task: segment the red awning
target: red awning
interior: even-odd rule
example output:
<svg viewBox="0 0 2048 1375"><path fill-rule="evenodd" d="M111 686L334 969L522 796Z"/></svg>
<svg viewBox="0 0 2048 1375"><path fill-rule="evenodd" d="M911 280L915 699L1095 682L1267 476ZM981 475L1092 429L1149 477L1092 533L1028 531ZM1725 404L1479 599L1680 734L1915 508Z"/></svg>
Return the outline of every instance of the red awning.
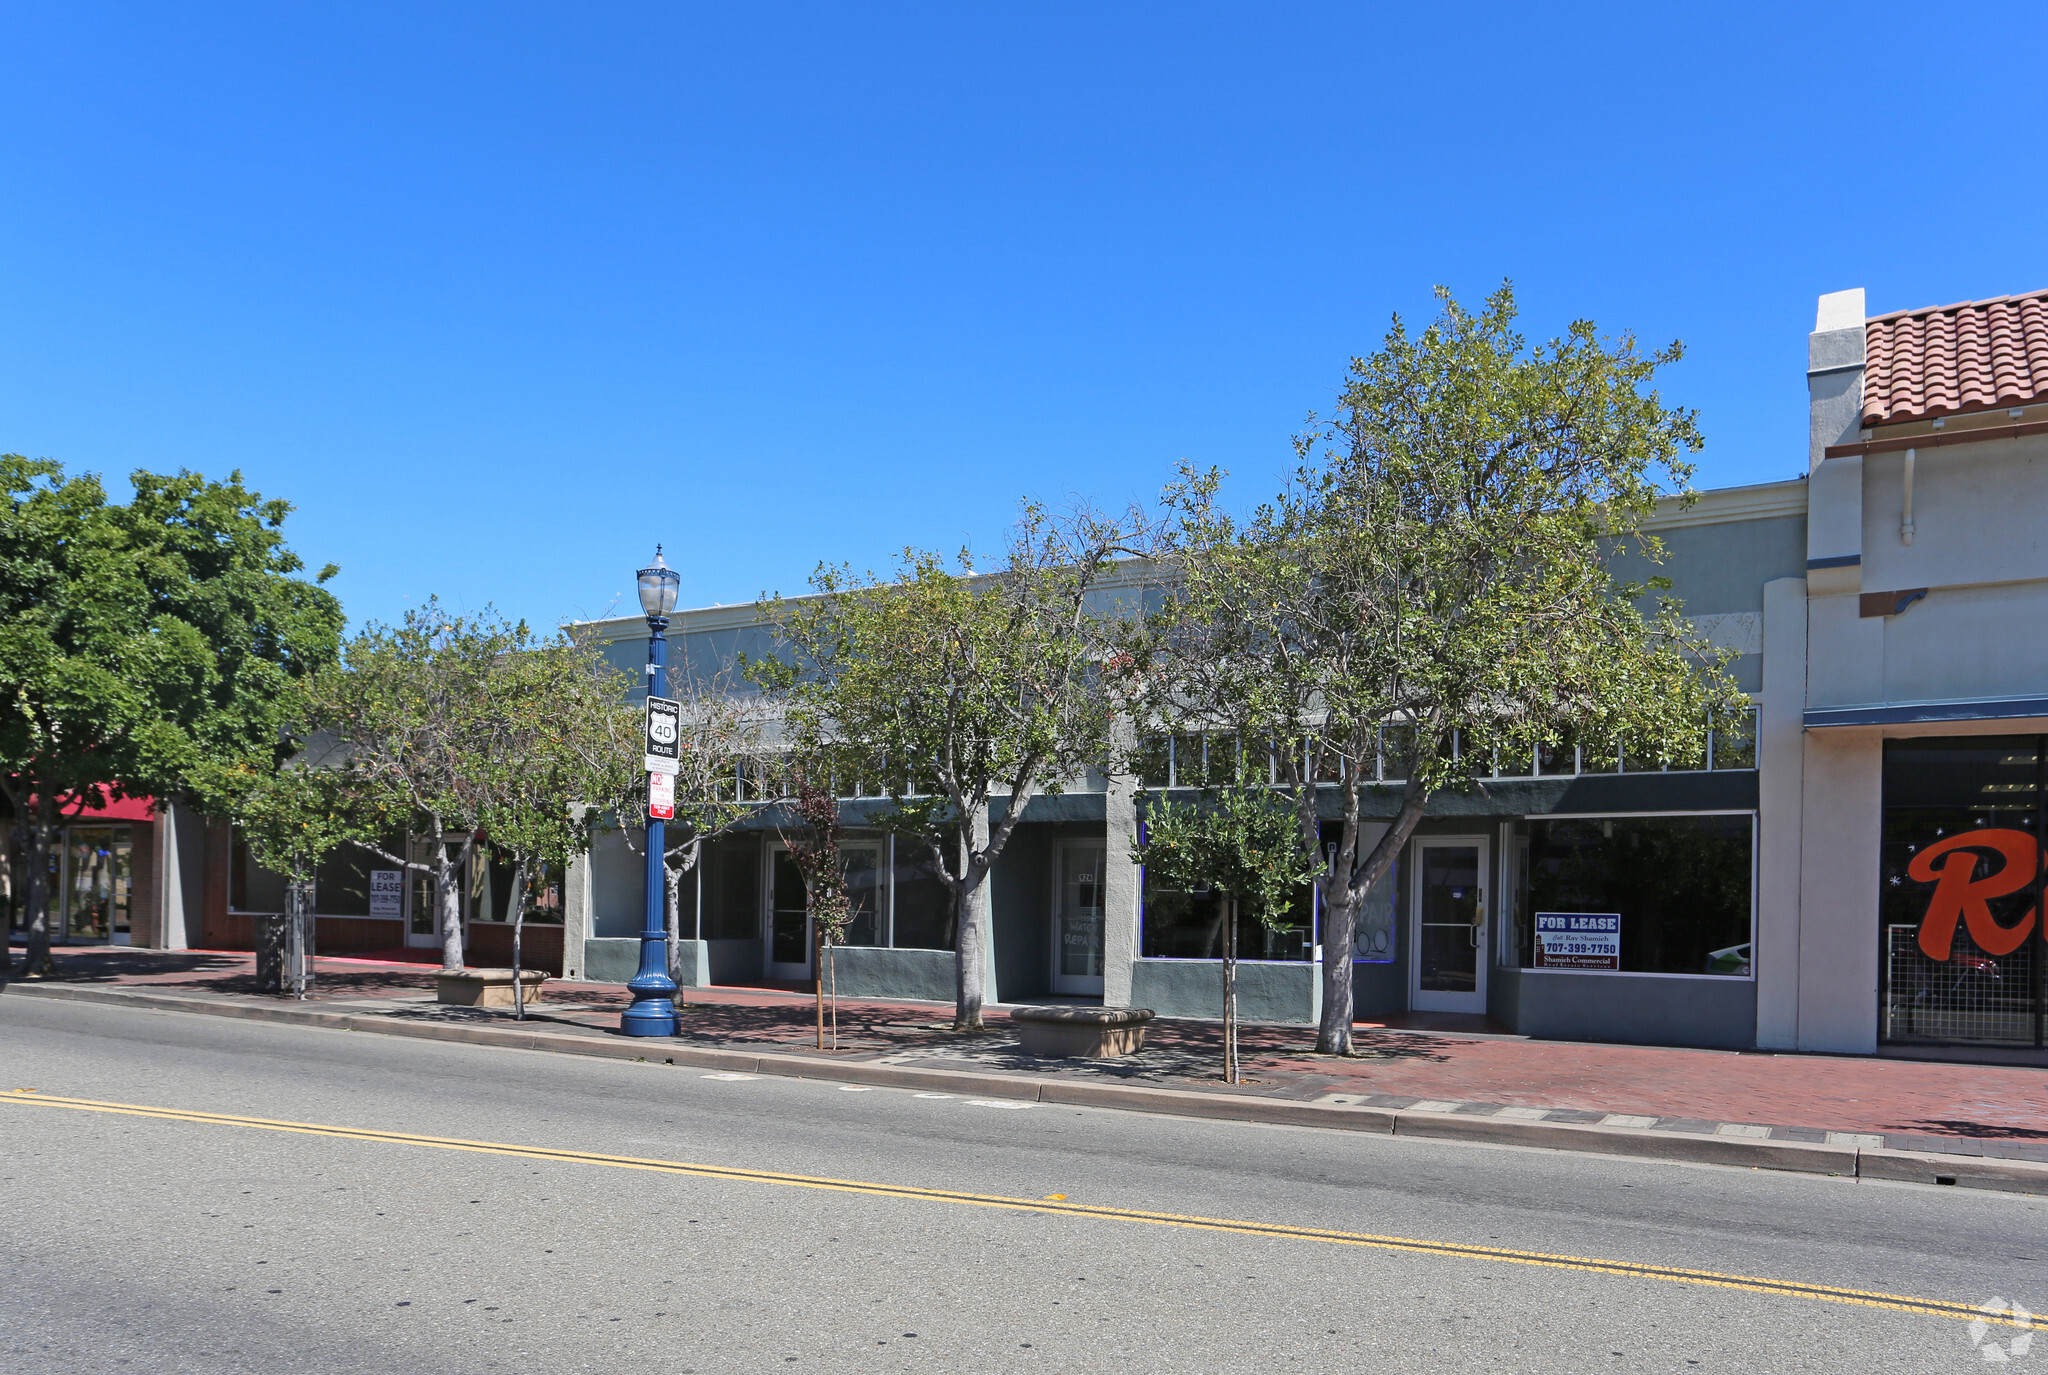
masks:
<svg viewBox="0 0 2048 1375"><path fill-rule="evenodd" d="M67 797L59 808L65 819L85 822L100 821L148 821L153 819L154 799L147 797L130 797L110 802L101 808L88 808L81 814L75 814L75 803ZM30 807L35 804L31 798Z"/></svg>

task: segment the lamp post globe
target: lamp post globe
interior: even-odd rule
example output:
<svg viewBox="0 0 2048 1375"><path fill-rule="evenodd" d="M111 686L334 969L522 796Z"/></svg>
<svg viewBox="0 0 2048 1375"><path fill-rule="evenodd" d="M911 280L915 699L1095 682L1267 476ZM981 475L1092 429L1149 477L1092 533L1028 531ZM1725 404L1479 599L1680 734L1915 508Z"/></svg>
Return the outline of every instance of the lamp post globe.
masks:
<svg viewBox="0 0 2048 1375"><path fill-rule="evenodd" d="M645 906L638 971L628 985L633 1000L622 1015L621 1032L635 1036L673 1036L680 1030L674 999L678 987L668 974L667 938L664 919L665 871L665 822L649 811L646 820L645 849ZM638 594L650 631L646 689L650 696L664 695L666 647L665 632L678 595L681 576L665 564L658 544L654 562L636 573Z"/></svg>
<svg viewBox="0 0 2048 1375"><path fill-rule="evenodd" d="M654 562L636 573L639 600L652 629L665 628L666 622L676 603L680 584L680 574L667 566L658 544ZM661 622L660 628L653 625L657 620Z"/></svg>

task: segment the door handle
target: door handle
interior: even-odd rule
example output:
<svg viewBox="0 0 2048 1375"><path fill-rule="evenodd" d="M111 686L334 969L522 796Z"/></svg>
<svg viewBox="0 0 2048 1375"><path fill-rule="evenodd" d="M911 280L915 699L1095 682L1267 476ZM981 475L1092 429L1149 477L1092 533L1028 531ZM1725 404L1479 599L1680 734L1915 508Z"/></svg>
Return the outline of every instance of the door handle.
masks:
<svg viewBox="0 0 2048 1375"><path fill-rule="evenodd" d="M1474 914L1470 928L1471 948L1478 949L1481 944L1481 934L1485 921L1485 893L1483 889L1478 891Z"/></svg>

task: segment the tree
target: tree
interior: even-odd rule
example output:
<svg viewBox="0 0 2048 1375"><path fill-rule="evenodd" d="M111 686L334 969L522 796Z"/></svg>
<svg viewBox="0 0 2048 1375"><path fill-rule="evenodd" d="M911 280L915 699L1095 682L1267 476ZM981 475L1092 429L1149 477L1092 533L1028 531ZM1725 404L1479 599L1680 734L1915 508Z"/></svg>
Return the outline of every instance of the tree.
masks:
<svg viewBox="0 0 2048 1375"><path fill-rule="evenodd" d="M0 455L0 716L0 787L22 829L28 867L26 976L51 972L48 861L65 821L121 796L166 799L198 786L206 771L271 747L287 685L333 660L343 623L339 603L320 585L337 571L329 564L312 583L294 576L304 568L279 531L292 506L245 489L238 472L217 483L193 473L130 475L135 497L126 505L111 504L94 475L67 477L54 461Z"/></svg>
<svg viewBox="0 0 2048 1375"><path fill-rule="evenodd" d="M532 879L547 872L563 873L574 856L589 848L592 828L585 800L620 792L628 778L640 776L637 737L627 739L621 718L634 716L622 699L631 677L610 667L591 647L566 632L544 643L500 660L494 694L503 718L503 732L482 757L481 827L491 849L512 859L509 896L516 1018L524 1020L522 946L528 894Z"/></svg>
<svg viewBox="0 0 2048 1375"><path fill-rule="evenodd" d="M1299 435L1293 485L1240 524L1219 507L1216 474L1187 471L1170 492L1172 593L1130 655L1152 726L1233 733L1294 805L1299 853L1317 859L1325 985L1319 1051L1351 1052L1353 947L1359 913L1438 792L1478 786L1495 761L1570 744L1678 760L1698 751L1709 726L1746 706L1716 656L1692 637L1662 579L1638 586L1615 581L1606 559L1625 542L1657 562L1663 547L1641 529L1664 489L1683 490L1700 442L1692 413L1666 407L1647 383L1682 347L1643 354L1630 336L1603 340L1589 321L1574 322L1562 337L1531 348L1516 331L1513 292L1504 284L1475 315L1441 291L1438 319L1412 337L1397 316L1377 353L1354 360L1335 415ZM1393 810L1385 831L1367 845L1367 800Z"/></svg>
<svg viewBox="0 0 2048 1375"><path fill-rule="evenodd" d="M1232 1085L1241 1082L1236 991L1237 930L1240 907L1270 929L1281 929L1291 901L1318 875L1319 865L1296 844L1296 812L1286 799L1263 787L1249 786L1241 776L1199 803L1152 798L1143 810L1143 831L1131 857L1145 867L1148 883L1195 892L1215 891L1221 904L1223 933L1224 1080Z"/></svg>
<svg viewBox="0 0 2048 1375"><path fill-rule="evenodd" d="M765 601L764 614L777 628L787 654L746 665L784 708L791 745L804 758L833 760L842 779L879 777L889 799L883 821L925 852L956 905L956 1029L981 1030L990 929L985 881L1035 790L1050 792L1109 758L1114 702L1100 669L1103 635L1093 599L1113 555L1134 551L1145 529L1135 516L1114 522L1084 512L1062 523L1028 503L1001 565L981 575L964 549L954 572L938 554L907 550L894 583L822 566L812 578L816 599ZM1008 794L1001 820L990 825L991 797Z"/></svg>
<svg viewBox="0 0 2048 1375"><path fill-rule="evenodd" d="M307 727L337 738L336 761L345 783L358 797L388 799L427 834L427 855L395 854L373 840L355 840L360 847L401 869L430 878L443 941L443 968L452 971L464 967L462 884L493 817L503 824L517 807L511 790L521 765L522 732L550 708L549 687L562 681L555 658L566 652L558 645L543 648L523 622L510 623L488 611L477 617L457 616L432 599L395 627L373 623L345 646L344 663L323 670L309 683Z"/></svg>
<svg viewBox="0 0 2048 1375"><path fill-rule="evenodd" d="M255 860L265 868L285 876L289 885L288 916L295 921L306 917L299 905L322 862L345 843L361 843L388 831L394 820L385 799L356 794L321 757L320 742L308 741L294 731L301 714L285 706L276 745L227 760L209 761L190 782L189 795L203 813L231 822Z"/></svg>
<svg viewBox="0 0 2048 1375"><path fill-rule="evenodd" d="M674 818L666 825L663 851L664 905L670 977L680 983L680 885L700 862L706 844L729 833L766 801L768 768L762 745L763 721L759 703L734 693L730 665L704 677L694 672L686 660L667 668L666 694L680 703L678 769L674 782ZM630 852L645 856L645 830L632 819L645 818L648 801L648 779L643 767L643 721L639 710L623 702L630 675L618 674L593 657L593 672L610 675L615 712L609 717L590 716L592 727L582 747L589 790L578 794L603 819L597 824L617 826Z"/></svg>
<svg viewBox="0 0 2048 1375"><path fill-rule="evenodd" d="M804 886L807 916L814 932L813 945L819 976L816 982L817 1048L826 1049L825 1010L828 983L833 985L833 1045L836 1049L836 985L830 965L833 950L841 943L852 917L842 853L844 832L839 813L839 802L828 769L799 766L792 771L790 801L785 804L793 820L777 829Z"/></svg>

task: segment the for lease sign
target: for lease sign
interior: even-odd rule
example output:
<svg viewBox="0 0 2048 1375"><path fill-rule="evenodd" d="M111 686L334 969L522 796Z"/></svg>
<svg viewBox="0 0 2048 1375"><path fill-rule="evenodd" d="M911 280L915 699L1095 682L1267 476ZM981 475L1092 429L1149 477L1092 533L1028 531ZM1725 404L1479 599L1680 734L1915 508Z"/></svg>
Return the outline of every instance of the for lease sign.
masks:
<svg viewBox="0 0 2048 1375"><path fill-rule="evenodd" d="M398 917L403 915L403 895L404 871L377 869L369 872L369 915L375 917Z"/></svg>
<svg viewBox="0 0 2048 1375"><path fill-rule="evenodd" d="M1619 932L1620 914L1554 913L1535 913L1536 933L1535 966L1541 968L1618 971L1620 966Z"/></svg>

